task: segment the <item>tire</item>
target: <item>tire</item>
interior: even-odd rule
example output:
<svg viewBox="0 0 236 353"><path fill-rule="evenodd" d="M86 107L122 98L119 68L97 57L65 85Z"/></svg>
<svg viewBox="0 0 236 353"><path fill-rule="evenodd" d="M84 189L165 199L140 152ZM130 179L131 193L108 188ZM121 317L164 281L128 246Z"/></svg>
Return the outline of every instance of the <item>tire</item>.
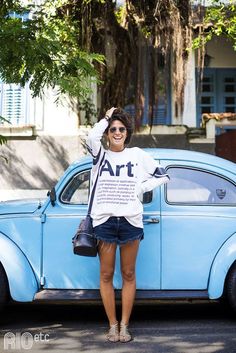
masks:
<svg viewBox="0 0 236 353"><path fill-rule="evenodd" d="M3 309L4 305L8 302L9 298L9 287L7 277L4 269L1 263L0 264L0 310Z"/></svg>
<svg viewBox="0 0 236 353"><path fill-rule="evenodd" d="M234 263L228 273L226 281L226 297L231 308L236 312L236 263Z"/></svg>

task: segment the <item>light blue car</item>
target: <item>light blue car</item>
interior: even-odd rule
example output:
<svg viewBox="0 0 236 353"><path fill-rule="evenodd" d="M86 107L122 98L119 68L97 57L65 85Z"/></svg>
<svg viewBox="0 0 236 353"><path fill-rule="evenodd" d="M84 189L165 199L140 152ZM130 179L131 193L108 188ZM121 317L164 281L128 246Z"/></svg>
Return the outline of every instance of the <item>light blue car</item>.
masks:
<svg viewBox="0 0 236 353"><path fill-rule="evenodd" d="M166 167L171 180L168 184L143 195L145 238L141 243L137 261L137 300L200 298L217 299L225 295L232 307L236 309L236 164L208 154L180 150L160 149L146 149L150 154ZM90 157L84 157L69 167L45 200L21 200L0 203L0 301L2 305L9 299L21 302L40 300L100 300L99 289L99 259L73 255L71 240L81 220L86 214L92 161ZM119 256L117 256L117 268L114 278L114 287L119 290L121 286L121 278L119 272Z"/></svg>

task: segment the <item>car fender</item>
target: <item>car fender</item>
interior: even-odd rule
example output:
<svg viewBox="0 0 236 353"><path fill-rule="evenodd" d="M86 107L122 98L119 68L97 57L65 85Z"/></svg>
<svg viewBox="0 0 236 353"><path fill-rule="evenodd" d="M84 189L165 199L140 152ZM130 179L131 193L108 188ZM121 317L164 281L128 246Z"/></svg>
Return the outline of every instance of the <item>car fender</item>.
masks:
<svg viewBox="0 0 236 353"><path fill-rule="evenodd" d="M234 233L223 245L215 256L214 261L211 268L209 280L208 291L210 299L216 299L222 296L224 288L225 279L230 268L236 259L236 233Z"/></svg>
<svg viewBox="0 0 236 353"><path fill-rule="evenodd" d="M5 235L0 232L0 260L5 270L8 279L10 294L13 300L23 302L28 301L32 301L36 292L38 291L38 284L35 275L31 266L29 262L24 254L16 244Z"/></svg>

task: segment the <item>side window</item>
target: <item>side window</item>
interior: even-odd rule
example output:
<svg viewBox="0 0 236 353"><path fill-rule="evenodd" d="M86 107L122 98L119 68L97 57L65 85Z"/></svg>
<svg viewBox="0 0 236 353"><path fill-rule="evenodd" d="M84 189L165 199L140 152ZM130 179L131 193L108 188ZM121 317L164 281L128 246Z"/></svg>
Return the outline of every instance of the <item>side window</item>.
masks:
<svg viewBox="0 0 236 353"><path fill-rule="evenodd" d="M63 190L60 197L60 201L63 203L72 204L77 204L84 205L88 204L89 193L90 183L90 170L88 170L77 174L71 179ZM147 204L152 202L153 194L152 190L143 194L142 199L143 200L141 200L143 204Z"/></svg>
<svg viewBox="0 0 236 353"><path fill-rule="evenodd" d="M168 167L168 173L170 177L170 180L166 187L166 198L168 203L180 203L212 205L217 204L231 204L236 206L236 185L220 176L206 171L181 167Z"/></svg>
<svg viewBox="0 0 236 353"><path fill-rule="evenodd" d="M63 190L60 198L61 202L69 204L77 204L84 205L88 204L89 193L90 175L90 170L88 170L79 173L72 178Z"/></svg>

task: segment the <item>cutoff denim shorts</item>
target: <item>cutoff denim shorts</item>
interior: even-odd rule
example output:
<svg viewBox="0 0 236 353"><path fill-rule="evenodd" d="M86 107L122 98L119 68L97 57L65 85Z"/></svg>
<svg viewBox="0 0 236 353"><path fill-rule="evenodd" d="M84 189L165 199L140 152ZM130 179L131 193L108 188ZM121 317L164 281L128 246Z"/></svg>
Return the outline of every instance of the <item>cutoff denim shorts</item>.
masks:
<svg viewBox="0 0 236 353"><path fill-rule="evenodd" d="M115 243L118 245L122 245L127 243L138 239L141 240L144 238L143 228L136 227L131 224L127 221L125 217L110 217L107 221L95 227L94 228L95 237L99 240L109 243Z"/></svg>

